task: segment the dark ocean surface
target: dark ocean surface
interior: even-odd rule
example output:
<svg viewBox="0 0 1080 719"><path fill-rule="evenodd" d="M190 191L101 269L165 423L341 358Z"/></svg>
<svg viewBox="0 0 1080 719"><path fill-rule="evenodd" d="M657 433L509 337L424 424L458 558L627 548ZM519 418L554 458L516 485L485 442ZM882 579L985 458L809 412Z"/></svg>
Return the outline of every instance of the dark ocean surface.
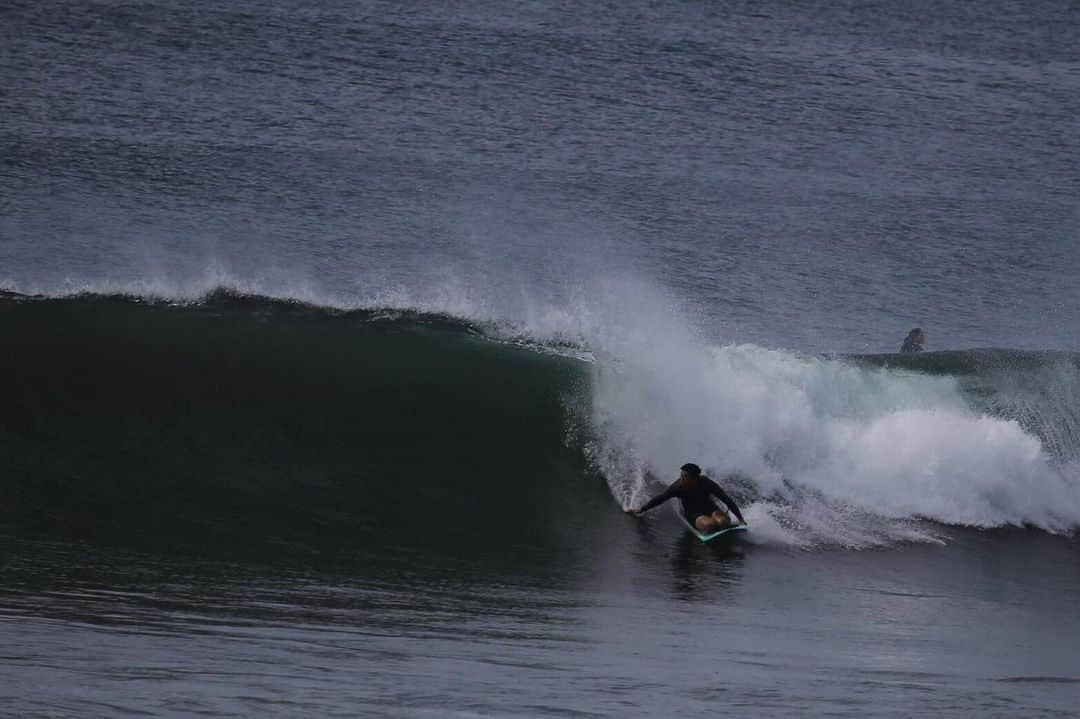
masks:
<svg viewBox="0 0 1080 719"><path fill-rule="evenodd" d="M1073 717L1080 703L1080 6L1069 2L662 3L7 2L0 5L0 654L0 716L614 716ZM752 525L744 543L703 546L663 507L636 521L626 514L694 460L734 495ZM927 331L926 353L894 354L913 326Z"/></svg>

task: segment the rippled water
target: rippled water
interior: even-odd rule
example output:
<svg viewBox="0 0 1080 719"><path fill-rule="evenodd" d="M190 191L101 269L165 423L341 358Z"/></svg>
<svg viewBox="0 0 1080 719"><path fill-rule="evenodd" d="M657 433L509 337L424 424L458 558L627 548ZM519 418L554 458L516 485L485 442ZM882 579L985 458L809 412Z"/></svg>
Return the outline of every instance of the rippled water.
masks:
<svg viewBox="0 0 1080 719"><path fill-rule="evenodd" d="M0 389L0 713L13 716L668 716L1074 716L1080 701L1077 516L1077 385L1080 158L1080 16L1070 2L609 4L376 3L165 0L76 3L12 1L0 7L0 314L7 333ZM647 467L664 475L689 458L732 482L752 521L754 543L725 552L698 545L664 512L637 523L619 511L644 499ZM913 325L926 327L929 350L1001 349L902 359L890 355Z"/></svg>
<svg viewBox="0 0 1080 719"><path fill-rule="evenodd" d="M532 576L524 564L518 576L483 576L478 563L414 557L389 567L374 559L329 571L212 561L177 561L81 546L24 545L5 569L2 616L5 641L0 708L11 715L184 714L536 716L645 715L737 711L754 715L921 716L1013 715L1070 716L1080 695L1074 640L1080 627L1072 608L1080 583L1073 543L1061 539L958 533L948 545L866 553L832 552L812 554L755 548L725 554L679 538L674 526L611 526L602 537L592 536L591 566L569 567L555 576Z"/></svg>

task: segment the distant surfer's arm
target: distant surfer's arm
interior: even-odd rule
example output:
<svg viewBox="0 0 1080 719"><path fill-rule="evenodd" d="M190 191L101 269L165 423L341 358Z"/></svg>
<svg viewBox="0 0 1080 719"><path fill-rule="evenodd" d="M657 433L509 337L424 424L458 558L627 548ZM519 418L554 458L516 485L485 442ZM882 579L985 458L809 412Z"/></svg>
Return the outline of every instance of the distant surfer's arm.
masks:
<svg viewBox="0 0 1080 719"><path fill-rule="evenodd" d="M712 489L712 494L721 500L738 519L741 524L745 524L747 523L734 500L720 487L714 483L714 487Z"/></svg>

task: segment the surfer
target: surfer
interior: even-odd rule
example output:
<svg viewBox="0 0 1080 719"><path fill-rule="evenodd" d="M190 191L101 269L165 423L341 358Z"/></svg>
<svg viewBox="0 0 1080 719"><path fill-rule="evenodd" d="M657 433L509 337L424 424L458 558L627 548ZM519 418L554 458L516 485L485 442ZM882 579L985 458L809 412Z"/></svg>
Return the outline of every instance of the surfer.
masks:
<svg viewBox="0 0 1080 719"><path fill-rule="evenodd" d="M702 476L700 467L692 462L682 465L679 478L662 493L654 497L638 510L628 509L627 513L636 517L674 497L680 498L683 514L699 532L708 534L732 525L731 517L712 501L712 496L719 498L738 519L741 524L747 524L734 500L718 485L708 477Z"/></svg>
<svg viewBox="0 0 1080 719"><path fill-rule="evenodd" d="M913 328L909 333L903 342L900 353L917 353L922 351L925 340L925 334L921 328Z"/></svg>

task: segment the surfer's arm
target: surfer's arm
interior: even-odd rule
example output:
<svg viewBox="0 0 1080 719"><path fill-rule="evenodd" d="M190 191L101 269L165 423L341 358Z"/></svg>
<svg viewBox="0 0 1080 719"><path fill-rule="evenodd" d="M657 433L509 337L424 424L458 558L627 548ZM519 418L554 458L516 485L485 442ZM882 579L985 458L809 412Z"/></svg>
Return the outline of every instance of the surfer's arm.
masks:
<svg viewBox="0 0 1080 719"><path fill-rule="evenodd" d="M673 484L663 492L650 499L645 505L635 512L632 513L636 514L641 514L667 501L675 496L676 486Z"/></svg>
<svg viewBox="0 0 1080 719"><path fill-rule="evenodd" d="M738 519L742 525L747 523L734 500L721 488L716 484L712 490L712 494L721 500Z"/></svg>

